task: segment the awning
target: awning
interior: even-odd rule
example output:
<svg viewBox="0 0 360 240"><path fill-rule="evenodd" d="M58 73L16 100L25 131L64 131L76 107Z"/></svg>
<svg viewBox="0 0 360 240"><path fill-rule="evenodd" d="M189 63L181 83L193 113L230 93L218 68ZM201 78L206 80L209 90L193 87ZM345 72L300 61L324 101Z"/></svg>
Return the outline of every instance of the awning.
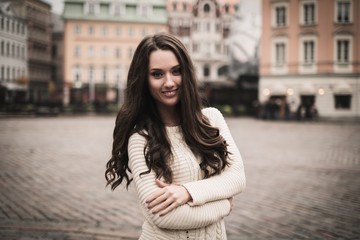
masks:
<svg viewBox="0 0 360 240"><path fill-rule="evenodd" d="M15 83L3 83L2 86L3 86L7 89L11 91L26 91L27 89L27 85L22 85Z"/></svg>
<svg viewBox="0 0 360 240"><path fill-rule="evenodd" d="M347 95L352 93L352 89L351 89L350 85L344 82L340 82L339 84L336 84L333 90L334 93L342 95Z"/></svg>
<svg viewBox="0 0 360 240"><path fill-rule="evenodd" d="M272 95L286 95L287 91L286 87L283 84L277 83L273 85L270 89L271 96Z"/></svg>
<svg viewBox="0 0 360 240"><path fill-rule="evenodd" d="M305 83L300 86L300 90L299 91L301 95L315 95L316 93L316 91L314 85L310 83Z"/></svg>

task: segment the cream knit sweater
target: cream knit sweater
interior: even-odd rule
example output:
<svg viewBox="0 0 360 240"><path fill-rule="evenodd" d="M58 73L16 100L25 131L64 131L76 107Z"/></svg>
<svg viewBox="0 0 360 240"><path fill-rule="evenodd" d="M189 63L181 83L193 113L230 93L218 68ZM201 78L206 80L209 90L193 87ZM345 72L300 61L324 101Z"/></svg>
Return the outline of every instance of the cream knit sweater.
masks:
<svg viewBox="0 0 360 240"><path fill-rule="evenodd" d="M244 190L245 186L245 177L242 159L238 149L231 135L227 125L221 113L216 108L207 108L203 110L203 114L208 117L212 125L217 127L229 146L228 149L231 154L229 158L230 165L220 174L207 179L203 179L203 174L199 166L200 159L195 156L186 144L183 138L180 127L167 127L167 134L171 144L171 149L174 159L171 166L173 173L173 184L181 184L186 188L192 197L193 201L179 207L162 217L157 214L152 214L146 206L145 199L158 188L155 182L155 175L153 171L140 177L139 174L148 170L145 161L144 154L145 138L136 133L130 137L128 146L129 162L129 166L132 172L139 200L140 207L145 217L145 221L142 228L141 240L171 240L175 239L218 240L226 240L226 234L223 218L229 214L230 210L230 203L228 199Z"/></svg>

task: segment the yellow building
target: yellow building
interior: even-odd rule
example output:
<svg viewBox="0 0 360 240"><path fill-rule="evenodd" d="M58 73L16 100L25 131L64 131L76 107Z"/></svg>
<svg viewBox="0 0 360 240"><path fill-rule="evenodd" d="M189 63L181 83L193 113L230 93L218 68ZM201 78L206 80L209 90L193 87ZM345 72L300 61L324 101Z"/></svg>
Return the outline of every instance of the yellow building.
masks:
<svg viewBox="0 0 360 240"><path fill-rule="evenodd" d="M166 4L165 0L154 0L150 1L140 0L125 0L121 1L105 0L66 0L63 13L64 25L64 99L65 105L70 104L75 104L90 103L96 106L108 103L116 103L121 104L122 92L125 86L128 69L134 52L138 44L144 36L158 32L168 31L167 24Z"/></svg>

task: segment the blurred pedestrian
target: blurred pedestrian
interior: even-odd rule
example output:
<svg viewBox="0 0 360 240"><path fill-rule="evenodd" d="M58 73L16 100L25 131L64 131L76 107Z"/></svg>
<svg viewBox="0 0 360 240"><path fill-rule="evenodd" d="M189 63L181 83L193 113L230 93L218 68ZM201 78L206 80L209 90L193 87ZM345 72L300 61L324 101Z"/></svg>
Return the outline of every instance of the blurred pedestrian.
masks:
<svg viewBox="0 0 360 240"><path fill-rule="evenodd" d="M225 227L223 218L231 212L233 196L244 190L245 178L242 159L222 114L215 108L202 108L197 86L194 67L185 47L178 39L169 34L163 33L145 37L137 47L128 74L125 101L117 116L113 137L112 157L107 164L106 179L113 190L126 180L126 187L134 180L140 207L145 217L145 221L140 239L226 239Z"/></svg>

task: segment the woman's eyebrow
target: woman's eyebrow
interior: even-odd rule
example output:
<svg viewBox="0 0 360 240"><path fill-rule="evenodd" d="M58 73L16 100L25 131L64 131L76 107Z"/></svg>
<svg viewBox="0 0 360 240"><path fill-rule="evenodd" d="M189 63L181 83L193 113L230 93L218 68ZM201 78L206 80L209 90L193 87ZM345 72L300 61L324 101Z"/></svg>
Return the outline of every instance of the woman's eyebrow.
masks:
<svg viewBox="0 0 360 240"><path fill-rule="evenodd" d="M150 71L162 71L162 69L158 68L151 68Z"/></svg>
<svg viewBox="0 0 360 240"><path fill-rule="evenodd" d="M182 67L180 65L176 65L174 66L170 69L178 68Z"/></svg>

